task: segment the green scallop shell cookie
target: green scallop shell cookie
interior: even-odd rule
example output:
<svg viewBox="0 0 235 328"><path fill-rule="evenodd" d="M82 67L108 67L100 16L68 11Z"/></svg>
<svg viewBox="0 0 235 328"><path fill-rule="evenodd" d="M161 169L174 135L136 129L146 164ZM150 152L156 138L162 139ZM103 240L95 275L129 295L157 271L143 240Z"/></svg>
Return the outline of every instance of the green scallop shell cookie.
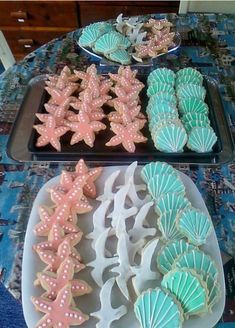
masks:
<svg viewBox="0 0 235 328"><path fill-rule="evenodd" d="M196 209L192 208L188 209L186 209L180 212L178 217L177 220L177 226L179 230L188 240L191 243L198 246L206 243L206 240L210 233L212 228L212 224L210 218L202 212Z"/></svg>
<svg viewBox="0 0 235 328"><path fill-rule="evenodd" d="M183 254L178 257L174 262L174 267L180 269L184 268L187 269L192 269L198 273L202 278L205 282L207 278L208 273L209 274L216 280L216 279L218 275L218 271L213 261L210 257L211 256L207 255L203 252L198 249L193 249L187 251Z"/></svg>
<svg viewBox="0 0 235 328"><path fill-rule="evenodd" d="M151 97L149 101L149 104L155 104L159 102L160 101L165 101L173 105L174 106L176 106L177 102L175 95L168 92L158 92Z"/></svg>
<svg viewBox="0 0 235 328"><path fill-rule="evenodd" d="M183 314L182 309L180 305L169 293L164 291L159 288L154 289L150 289L142 293L137 299L134 305L134 310L136 317L139 322L141 328L181 328L183 320Z"/></svg>
<svg viewBox="0 0 235 328"><path fill-rule="evenodd" d="M188 243L182 239L170 242L163 246L159 252L157 258L157 264L159 271L163 274L165 274L171 270L174 262L177 257L187 251L191 250L195 248L195 246Z"/></svg>
<svg viewBox="0 0 235 328"><path fill-rule="evenodd" d="M78 44L82 47L93 47L96 41L102 34L98 29L88 29L86 30L84 29L78 41Z"/></svg>
<svg viewBox="0 0 235 328"><path fill-rule="evenodd" d="M155 212L159 215L163 214L165 212L172 210L179 210L191 207L191 204L187 198L182 195L178 194L174 192L169 193L165 194L158 198L158 200L155 204Z"/></svg>
<svg viewBox="0 0 235 328"><path fill-rule="evenodd" d="M167 122L165 123L172 122L176 122L181 123L181 121L179 119L177 112L173 113L167 114L164 113L155 115L149 115L149 129L151 130L156 128L156 126L159 126L163 124L163 122Z"/></svg>
<svg viewBox="0 0 235 328"><path fill-rule="evenodd" d="M107 56L108 58L114 61L122 64L123 65L127 65L131 63L131 57L127 51L123 49L119 49L111 53Z"/></svg>
<svg viewBox="0 0 235 328"><path fill-rule="evenodd" d="M208 115L209 109L206 103L202 100L197 98L191 97L190 98L186 98L182 99L179 100L179 110L182 114L193 113L205 114Z"/></svg>
<svg viewBox="0 0 235 328"><path fill-rule="evenodd" d="M208 297L209 298L208 303L209 312L211 312L212 311L212 307L217 303L220 297L221 293L220 284L213 278L211 274L208 274L205 280L205 282L207 286L209 292Z"/></svg>
<svg viewBox="0 0 235 328"><path fill-rule="evenodd" d="M202 82L203 81L203 77L201 73L195 69L191 68L192 67L188 67L183 69L182 69L177 72L176 75L176 79L179 79L185 76L190 76L191 78L195 78Z"/></svg>
<svg viewBox="0 0 235 328"><path fill-rule="evenodd" d="M157 82L150 85L147 90L147 96L150 97L154 95L159 92L166 92L172 94L174 94L174 89L172 85L165 83Z"/></svg>
<svg viewBox="0 0 235 328"><path fill-rule="evenodd" d="M183 149L187 141L187 134L183 126L179 125L171 124L167 125L164 125L158 129L158 133L156 133L153 141L157 149L164 152L171 153L183 152Z"/></svg>
<svg viewBox="0 0 235 328"><path fill-rule="evenodd" d="M189 121L185 123L184 122L184 126L188 134L193 128L198 127L202 127L206 128L209 127L210 129L210 126L208 122L200 120L193 120Z"/></svg>
<svg viewBox="0 0 235 328"><path fill-rule="evenodd" d="M107 33L98 38L94 45L94 50L99 53L105 54L106 55L111 53L117 50L119 46L120 42L120 39L116 32L111 32Z"/></svg>
<svg viewBox="0 0 235 328"><path fill-rule="evenodd" d="M153 124L153 123L149 125L149 127L151 134L153 140L155 140L155 135L158 135L159 129L160 131L163 126L173 126L171 125L177 126L181 126L183 128L182 122L181 122L179 118L173 118L169 119L163 119L158 121L157 124Z"/></svg>
<svg viewBox="0 0 235 328"><path fill-rule="evenodd" d="M147 80L148 85L152 84L156 82L166 83L171 85L174 86L175 82L175 74L172 70L165 68L158 68L150 73Z"/></svg>
<svg viewBox="0 0 235 328"><path fill-rule="evenodd" d="M177 78L176 79L176 90L182 85L188 84L189 83L191 84L202 85L203 81L203 80L198 78L197 76L187 75L183 75Z"/></svg>
<svg viewBox="0 0 235 328"><path fill-rule="evenodd" d="M177 174L155 174L149 181L147 185L148 190L153 199L157 200L160 196L166 193L171 192L175 192L175 193L184 195L185 193L185 188L183 183Z"/></svg>
<svg viewBox="0 0 235 328"><path fill-rule="evenodd" d="M195 113L191 112L193 113L188 113L183 115L181 118L182 122L185 124L186 122L195 121L201 121L206 122L209 126L210 122L210 121L207 115L198 113Z"/></svg>
<svg viewBox="0 0 235 328"><path fill-rule="evenodd" d="M190 132L188 136L188 138L187 147L192 150L198 152L202 153L207 152L211 152L213 147L216 143L217 141L217 137L214 131L211 127L194 127Z"/></svg>
<svg viewBox="0 0 235 328"><path fill-rule="evenodd" d="M170 210L161 214L157 221L158 227L162 234L161 239L166 242L172 240L177 240L183 238L183 234L178 230L176 223L176 219L179 212L179 210Z"/></svg>
<svg viewBox="0 0 235 328"><path fill-rule="evenodd" d="M150 102L148 103L146 111L147 113L150 117L162 114L176 114L178 115L176 107L172 104L165 100L158 100L160 101Z"/></svg>
<svg viewBox="0 0 235 328"><path fill-rule="evenodd" d="M179 87L177 91L177 97L181 99L182 98L191 98L189 97L197 98L203 100L204 100L206 95L206 91L205 88L199 85L190 84L186 84Z"/></svg>
<svg viewBox="0 0 235 328"><path fill-rule="evenodd" d="M167 290L176 297L176 299L180 302L184 312L184 315L186 319L191 315L198 315L207 312L208 292L207 286L196 272L192 270L188 271L183 269L174 269L166 274L161 282L161 286Z"/></svg>
<svg viewBox="0 0 235 328"><path fill-rule="evenodd" d="M158 174L169 174L173 173L174 174L176 172L174 168L170 165L164 162L152 162L147 164L142 168L141 173L141 178L147 183L153 177Z"/></svg>

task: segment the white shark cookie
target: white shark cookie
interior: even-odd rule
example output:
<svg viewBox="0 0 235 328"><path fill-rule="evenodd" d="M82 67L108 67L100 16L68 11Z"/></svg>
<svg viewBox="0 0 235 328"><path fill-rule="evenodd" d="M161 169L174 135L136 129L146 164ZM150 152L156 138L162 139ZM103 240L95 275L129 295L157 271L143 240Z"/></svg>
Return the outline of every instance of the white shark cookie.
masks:
<svg viewBox="0 0 235 328"><path fill-rule="evenodd" d="M106 241L108 237L110 232L110 228L107 228L97 239L95 243L95 250L96 256L95 260L92 261L87 264L86 265L93 268L91 272L91 275L93 279L97 284L100 287L104 286L103 285L103 273L107 267L111 266L117 263L118 259L116 257L108 258L105 257L105 251L106 251L105 247Z"/></svg>
<svg viewBox="0 0 235 328"><path fill-rule="evenodd" d="M100 292L100 301L101 305L100 309L96 312L90 314L91 316L96 317L100 321L96 324L96 328L110 328L113 321L119 320L119 319L127 313L127 309L126 306L122 305L121 306L117 308L113 308L111 302L111 297L112 289L114 285L115 281L115 278L110 278L110 279L106 281L102 288Z"/></svg>
<svg viewBox="0 0 235 328"><path fill-rule="evenodd" d="M147 281L156 280L160 278L160 274L158 272L154 271L151 270L151 264L153 255L158 243L159 239L155 238L147 243L143 249L142 251L141 258L141 262L139 266L131 267L132 272L136 275L132 278L133 286L137 295L141 294L144 290L145 290L150 286L146 285L149 282Z"/></svg>

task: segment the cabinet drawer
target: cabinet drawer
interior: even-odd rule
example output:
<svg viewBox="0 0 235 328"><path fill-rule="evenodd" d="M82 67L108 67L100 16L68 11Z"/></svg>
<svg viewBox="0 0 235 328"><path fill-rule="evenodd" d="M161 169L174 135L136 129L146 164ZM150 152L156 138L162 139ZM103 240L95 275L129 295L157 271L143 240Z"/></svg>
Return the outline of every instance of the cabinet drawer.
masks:
<svg viewBox="0 0 235 328"><path fill-rule="evenodd" d="M93 22L106 20L117 17L121 12L125 16L130 16L160 13L178 12L179 5L179 1L96 1L98 2L90 1L79 1L79 10L80 20L81 26L85 26Z"/></svg>
<svg viewBox="0 0 235 328"><path fill-rule="evenodd" d="M68 32L66 31L32 31L34 30L28 31L17 31L19 30L11 31L4 30L2 31L12 51L14 56L18 59L23 57L37 48L43 45L51 40L64 34Z"/></svg>
<svg viewBox="0 0 235 328"><path fill-rule="evenodd" d="M55 27L78 27L77 18L77 11L75 2L67 1L58 1L56 2L48 1L0 1L0 26L32 26Z"/></svg>

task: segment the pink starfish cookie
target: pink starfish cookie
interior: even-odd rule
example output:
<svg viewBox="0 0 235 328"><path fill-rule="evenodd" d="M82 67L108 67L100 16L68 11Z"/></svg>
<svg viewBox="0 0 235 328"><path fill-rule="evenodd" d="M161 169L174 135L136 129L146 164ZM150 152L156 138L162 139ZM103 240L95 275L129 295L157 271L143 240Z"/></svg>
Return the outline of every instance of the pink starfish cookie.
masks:
<svg viewBox="0 0 235 328"><path fill-rule="evenodd" d="M36 250L37 253L42 261L47 264L47 267L42 271L49 271L56 272L63 261L68 258L74 263L74 268L75 272L78 272L85 268L84 264L80 263L81 257L80 255L74 254L72 253L72 249L68 240L64 240L59 246L57 252L54 252L50 250Z"/></svg>
<svg viewBox="0 0 235 328"><path fill-rule="evenodd" d="M80 159L75 168L75 172L73 172L74 177L78 177L80 176L87 175L88 177L84 186L83 190L85 195L91 198L96 198L96 193L97 195L95 183L94 182L98 179L102 172L103 168L101 167L94 168L88 169L83 159Z"/></svg>
<svg viewBox="0 0 235 328"><path fill-rule="evenodd" d="M91 64L87 69L86 72L82 71L80 71L74 70L75 75L80 79L82 80L81 85L82 89L85 89L87 87L90 80L91 79L96 79L100 80L100 79L97 74L97 70L95 64Z"/></svg>
<svg viewBox="0 0 235 328"><path fill-rule="evenodd" d="M126 103L128 103L134 100L139 99L139 92L138 90L134 90L130 92L125 92L125 91L121 86L117 85L112 89L121 102Z"/></svg>
<svg viewBox="0 0 235 328"><path fill-rule="evenodd" d="M90 103L82 103L80 107L80 111L84 111L89 117L90 121L98 121L102 120L106 116L101 108L93 109L92 108L89 104ZM72 112L67 116L67 119L72 122L78 122L80 119L78 115ZM78 109L78 108L77 104L73 103L71 106L76 109Z"/></svg>
<svg viewBox="0 0 235 328"><path fill-rule="evenodd" d="M92 147L94 146L95 136L95 132L98 132L102 130L106 129L106 125L98 121L91 121L88 116L85 112L81 112L77 115L79 115L79 122L66 122L66 126L67 126L74 132L75 132L71 139L70 144L73 145L83 140L88 146Z"/></svg>
<svg viewBox="0 0 235 328"><path fill-rule="evenodd" d="M73 297L72 299L71 285L68 284L60 290L55 300L51 301L46 300L42 297L30 297L36 309L41 312L46 313L43 317L37 324L35 328L50 328L54 327L59 328L68 328L72 325L80 325L90 318L81 312L81 311L73 306L71 307Z"/></svg>
<svg viewBox="0 0 235 328"><path fill-rule="evenodd" d="M65 240L69 241L69 242L71 246L72 247L76 245L80 242L81 239L83 234L82 231L80 231L76 233L70 233L66 235L65 234L63 229L58 223L54 223L50 231L48 236L48 240L40 242L40 243L34 245L33 248L36 251L46 250L57 251L60 244ZM77 252L75 248L72 248L73 253Z"/></svg>
<svg viewBox="0 0 235 328"><path fill-rule="evenodd" d="M45 124L35 125L33 126L40 135L41 136L37 139L36 146L39 147L46 146L44 145L51 144L57 151L61 151L61 147L59 139L62 136L69 130L69 128L64 126L56 127L56 122L54 117L50 116L47 120Z"/></svg>
<svg viewBox="0 0 235 328"><path fill-rule="evenodd" d="M58 269L56 274L47 271L43 272L37 274L37 279L41 285L46 291L42 296L43 297L53 300L57 297L59 291L65 286L69 283L71 284L71 289L73 297L79 296L90 293L92 290L90 286L83 280L73 279L74 273L74 265L73 261L68 258L66 258L61 264Z"/></svg>
<svg viewBox="0 0 235 328"><path fill-rule="evenodd" d="M48 87L45 87L46 90L51 96L49 103L55 105L61 105L76 91L77 87L78 86L68 85L67 87L62 90L57 89Z"/></svg>
<svg viewBox="0 0 235 328"><path fill-rule="evenodd" d="M129 152L133 153L135 150L135 143L139 143L146 142L147 140L139 131L139 123L137 122L130 123L126 126L120 125L122 124L112 123L111 121L111 130L117 135L113 137L106 144L106 146L115 146L121 144L122 144L125 149Z"/></svg>
<svg viewBox="0 0 235 328"><path fill-rule="evenodd" d="M52 227L54 223L58 223L64 230L65 232L70 233L76 233L80 231L81 230L70 222L68 222L70 211L68 204L62 204L56 208L54 212L50 209L42 205L39 209L40 216L41 222L38 223L34 228L34 233L38 236L47 236Z"/></svg>

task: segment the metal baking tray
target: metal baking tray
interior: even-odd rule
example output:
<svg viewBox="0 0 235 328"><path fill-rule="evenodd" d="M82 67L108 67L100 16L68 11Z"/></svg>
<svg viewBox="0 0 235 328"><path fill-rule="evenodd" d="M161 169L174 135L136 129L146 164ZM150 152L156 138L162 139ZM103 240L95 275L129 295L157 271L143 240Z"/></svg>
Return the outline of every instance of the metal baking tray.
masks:
<svg viewBox="0 0 235 328"><path fill-rule="evenodd" d="M136 144L136 152L132 154L125 151L122 146L114 147L106 147L105 144L113 135L109 128L101 132L97 137L93 148L88 147L83 141L70 147L69 142L69 133L61 138L62 151L58 152L49 145L39 148L35 147L37 132L33 129L33 125L39 123L34 113L44 112L44 103L47 101L48 97L44 89L46 77L42 75L34 78L29 83L28 88L14 124L8 141L7 150L8 156L17 161L23 162L27 161L66 162L71 162L76 161L82 158L91 163L99 162L107 165L128 164L135 160L141 164L145 164L151 161L158 160L169 162L168 163L213 165L232 162L234 156L233 152L234 150L232 138L225 115L216 81L208 76L204 76L204 85L207 91L206 101L210 110L210 118L211 124L218 138L218 140L211 153L198 153L190 151L186 149L183 153L166 153L158 151L154 146L147 125L143 131L144 135L149 138L146 144ZM142 103L142 111L145 112L147 101L146 91L144 90L141 95ZM141 79L147 79L143 75Z"/></svg>

